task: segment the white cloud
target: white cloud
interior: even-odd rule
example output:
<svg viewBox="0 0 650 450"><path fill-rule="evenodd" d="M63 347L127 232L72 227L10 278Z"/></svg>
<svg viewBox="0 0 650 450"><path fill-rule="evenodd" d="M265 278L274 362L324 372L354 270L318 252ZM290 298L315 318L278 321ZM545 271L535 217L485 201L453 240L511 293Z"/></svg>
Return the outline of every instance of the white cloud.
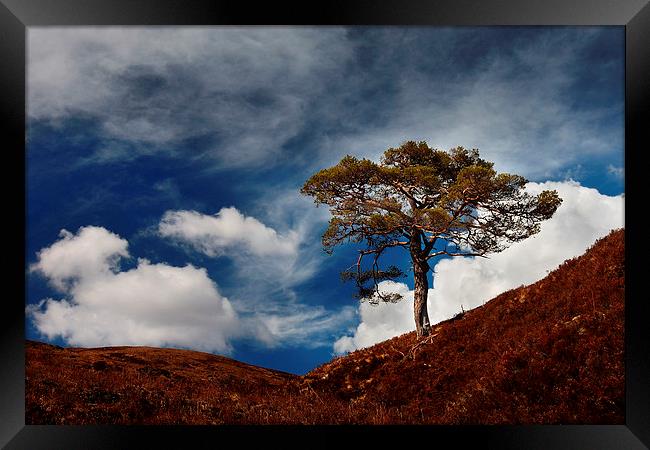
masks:
<svg viewBox="0 0 650 450"><path fill-rule="evenodd" d="M282 292L286 295L292 295L290 288L312 276L317 268L314 258L301 249L306 230L299 222L293 228L285 226L281 233L252 217L244 215L234 207L222 208L216 215L209 215L193 211L167 211L163 216L158 226L158 234L182 245L187 246L210 257L227 257L233 260L237 269L237 275L246 282L238 292L243 308L248 298L256 298L276 292ZM255 269L255 283L250 283L251 268Z"/></svg>
<svg viewBox="0 0 650 450"><path fill-rule="evenodd" d="M542 278L565 260L580 255L599 238L613 230L624 226L624 197L602 195L597 190L580 186L576 181L562 182L528 183L527 188L532 194L545 189L556 189L563 201L553 217L542 224L540 233L486 259L478 258L457 258L443 259L434 267L435 273L433 288L429 290L427 306L432 324L449 318L458 312L479 306L502 292L519 286L532 283ZM365 347L415 329L412 306L413 294L404 283L384 282L380 284L384 290L400 292L406 297L400 302L395 304L385 303L374 306L363 302L359 307L360 323L352 335L339 338L334 345L335 351L339 353Z"/></svg>
<svg viewBox="0 0 650 450"><path fill-rule="evenodd" d="M342 353L366 347L404 333L414 330L413 297L413 291L408 289L407 284L391 281L381 281L378 286L383 293L398 293L403 296L402 300L396 303L386 303L382 302L376 305L364 302L359 305L360 324L356 328L353 336L343 336L334 343L334 352ZM431 302L428 303L430 317L432 317Z"/></svg>
<svg viewBox="0 0 650 450"><path fill-rule="evenodd" d="M71 345L92 346L135 345L172 346L227 353L231 350L230 340L241 334L238 316L227 298L223 297L204 269L191 266L175 267L164 264L152 264L145 259L138 260L136 268L120 272L117 264L120 258L128 257L127 242L102 227L81 227L75 236L63 229L60 240L38 253L38 262L32 265L32 270L41 273L67 298L57 300L48 298L35 305L29 305L26 310L37 330L50 339L61 337Z"/></svg>
<svg viewBox="0 0 650 450"><path fill-rule="evenodd" d="M31 266L31 270L38 271L44 274L53 286L60 291L65 291L69 284L73 282L98 276L106 276L118 268L119 258L128 257L127 241L101 227L88 226L80 228L78 234L74 235L66 230L61 230L60 235L61 239L49 247L38 252L38 263Z"/></svg>
<svg viewBox="0 0 650 450"><path fill-rule="evenodd" d="M208 215L193 211L167 211L159 223L158 230L159 234L191 248L210 257L227 257L234 261L236 278L241 281L232 288L237 298L236 309L245 317L246 336L271 347L282 345L317 347L330 344L331 335L350 322L353 316L353 308L345 307L335 311L319 306L309 306L301 303L293 289L295 285L311 277L317 269L321 252L319 239L310 239L308 243L303 242L307 236L313 236L315 227L322 224L322 215L314 214L310 209L295 207L309 201L294 194L277 194L268 202L261 202L261 212L277 226L286 231L279 232L253 217L244 215L234 207L224 208L214 215Z"/></svg>
<svg viewBox="0 0 650 450"><path fill-rule="evenodd" d="M159 233L164 237L168 237L191 245L194 249L212 257L220 255L227 251L243 251L256 256L296 257L299 236L297 232L290 230L283 236L254 218L245 216L234 207L222 208L215 216L206 215L195 211L167 211L159 224Z"/></svg>
<svg viewBox="0 0 650 450"><path fill-rule="evenodd" d="M64 298L48 298L26 307L26 312L37 330L49 339L60 337L69 344L87 347L125 345L171 346L221 353L231 353L235 339L246 339L268 347L289 346L316 347L330 345L332 337L353 318L354 310L350 306L335 310L300 303L292 290L281 272L288 269L279 261L295 258L297 249L283 245L275 231L252 218L242 216L235 208L229 208L220 217L189 215L189 222L182 223L186 236L196 236L187 230L202 230L203 220L214 220L207 229L221 233L209 254L226 249L248 255L252 260L237 260L238 264L247 263L254 264L256 275L253 283L244 283L243 289L237 291L237 300L232 302L221 293L205 269L192 266L176 267L161 263L155 264L140 258L131 270L120 270L120 262L130 257L126 240L102 227L90 226L80 228L75 234L62 230L58 241L37 253L37 261L29 267L31 272L41 274ZM242 233L260 234L252 240L242 239ZM250 276L249 265L244 264L238 268ZM275 290L283 295L274 295Z"/></svg>

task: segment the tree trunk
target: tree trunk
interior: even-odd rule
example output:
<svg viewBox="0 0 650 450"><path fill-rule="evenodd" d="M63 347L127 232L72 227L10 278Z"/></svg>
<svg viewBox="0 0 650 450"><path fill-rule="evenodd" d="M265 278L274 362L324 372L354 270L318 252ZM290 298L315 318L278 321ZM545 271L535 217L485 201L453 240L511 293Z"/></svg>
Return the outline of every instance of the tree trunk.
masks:
<svg viewBox="0 0 650 450"><path fill-rule="evenodd" d="M427 275L429 268L428 264L426 260L419 261L414 258L413 265L415 286L414 289L414 312L416 327L417 338L429 335L430 327L427 306L428 286L428 277Z"/></svg>

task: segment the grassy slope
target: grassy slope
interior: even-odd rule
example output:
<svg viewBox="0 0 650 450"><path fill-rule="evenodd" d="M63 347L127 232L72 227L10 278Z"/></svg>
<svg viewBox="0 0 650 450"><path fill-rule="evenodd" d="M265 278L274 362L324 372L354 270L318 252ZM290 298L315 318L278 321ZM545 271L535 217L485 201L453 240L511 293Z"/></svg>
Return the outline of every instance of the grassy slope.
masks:
<svg viewBox="0 0 650 450"><path fill-rule="evenodd" d="M313 386L365 406L371 411L382 406L389 422L463 423L624 423L624 233L620 230L599 241L582 257L567 261L539 282L503 293L483 306L467 312L462 317L438 324L425 344L417 345L414 333L409 333L337 359L314 370L307 375Z"/></svg>
<svg viewBox="0 0 650 450"><path fill-rule="evenodd" d="M190 351L139 347L116 347L96 349L64 349L40 343L27 342L26 393L27 423L85 424L90 423L249 423L254 424L277 423L445 423L624 423L624 233L620 230L597 242L584 256L567 261L540 282L503 293L484 305L434 327L432 336L418 343L412 332L338 358L301 377L252 366L223 357Z"/></svg>

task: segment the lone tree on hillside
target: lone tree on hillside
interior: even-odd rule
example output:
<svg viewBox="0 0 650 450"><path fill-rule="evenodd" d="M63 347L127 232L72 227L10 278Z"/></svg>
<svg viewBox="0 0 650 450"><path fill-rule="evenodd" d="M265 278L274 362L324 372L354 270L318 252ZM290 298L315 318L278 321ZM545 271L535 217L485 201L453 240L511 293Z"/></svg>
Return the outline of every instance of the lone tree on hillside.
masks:
<svg viewBox="0 0 650 450"><path fill-rule="evenodd" d="M469 151L459 146L447 152L429 148L426 143L409 141L398 147L385 150L380 164L347 155L335 166L319 171L306 181L301 192L314 198L315 203L329 206L332 217L322 239L324 250L331 254L334 246L345 242L366 243L360 251L355 268L342 273L342 279L354 279L359 289L358 297L376 303L380 301L397 302L401 295L381 293L377 282L405 276L395 265L381 271L378 262L385 251L395 246L409 250L414 274L414 311L417 337L428 335L430 327L427 308L429 260L441 256L481 256L502 251L511 243L520 241L538 232L540 222L551 217L562 201L556 191L544 191L534 197L523 190L527 180L520 176L494 171L492 163L481 159L477 149ZM370 269L364 270L363 258L371 255Z"/></svg>

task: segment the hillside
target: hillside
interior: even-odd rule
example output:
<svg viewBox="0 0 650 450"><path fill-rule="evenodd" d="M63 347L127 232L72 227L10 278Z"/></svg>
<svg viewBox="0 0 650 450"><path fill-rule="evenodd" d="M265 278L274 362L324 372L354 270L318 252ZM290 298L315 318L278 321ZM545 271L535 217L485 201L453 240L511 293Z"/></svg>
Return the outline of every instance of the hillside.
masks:
<svg viewBox="0 0 650 450"><path fill-rule="evenodd" d="M412 422L449 424L616 423L624 423L624 231L619 230L600 240L581 257L566 261L541 281L505 292L482 306L434 326L432 336L418 343L414 331L334 360L308 373L305 380L319 390L332 392L339 398L348 400L369 412L377 411L391 423Z"/></svg>
<svg viewBox="0 0 650 450"><path fill-rule="evenodd" d="M624 231L619 229L594 244L583 256L567 261L537 283L505 292L480 307L434 326L432 335L418 342L412 332L332 360L302 377L249 365L219 356L190 351L136 347L116 347L93 349L66 349L35 342L26 342L26 424L144 423L149 424L297 423L306 424L348 423L514 424L557 423L624 424Z"/></svg>
<svg viewBox="0 0 650 450"><path fill-rule="evenodd" d="M28 341L26 345L26 424L197 424L282 423L302 415L310 399L300 393L300 376L253 366L220 356L193 351L144 347L114 347L87 349L58 347L42 343ZM315 419L322 419L315 413Z"/></svg>

